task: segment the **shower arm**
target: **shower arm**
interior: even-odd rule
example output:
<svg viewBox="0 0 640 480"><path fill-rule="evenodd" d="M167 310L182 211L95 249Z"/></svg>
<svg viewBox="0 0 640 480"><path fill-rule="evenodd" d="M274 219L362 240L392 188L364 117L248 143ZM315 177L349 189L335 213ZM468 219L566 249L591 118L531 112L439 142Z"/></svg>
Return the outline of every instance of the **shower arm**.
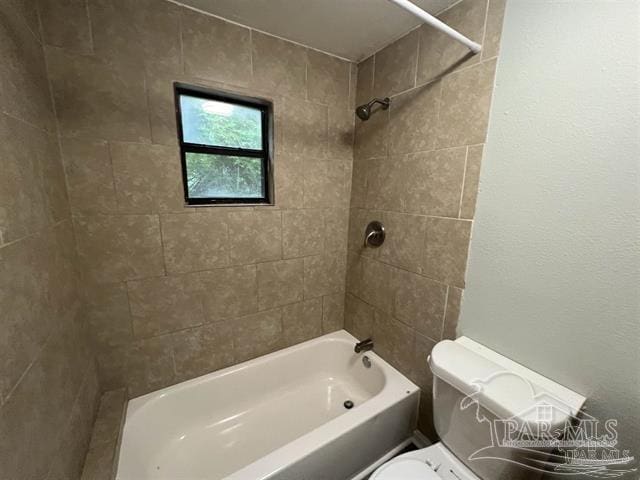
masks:
<svg viewBox="0 0 640 480"><path fill-rule="evenodd" d="M446 24L428 13L408 0L388 0L391 2L406 10L424 21L424 22L441 31L467 47L475 54L479 53L483 49L481 45L471 40Z"/></svg>

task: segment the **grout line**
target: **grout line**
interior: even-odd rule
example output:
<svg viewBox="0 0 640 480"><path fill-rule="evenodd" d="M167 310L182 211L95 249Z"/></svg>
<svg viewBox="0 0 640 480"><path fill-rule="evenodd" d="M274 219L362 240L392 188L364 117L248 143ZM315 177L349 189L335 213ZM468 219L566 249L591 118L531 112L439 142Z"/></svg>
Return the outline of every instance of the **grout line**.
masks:
<svg viewBox="0 0 640 480"><path fill-rule="evenodd" d="M443 312L441 325L440 340L444 339L443 338L445 326L446 318L448 307L448 303L449 297L451 290L452 287L449 285L447 285L446 294L445 292L444 310Z"/></svg>
<svg viewBox="0 0 640 480"><path fill-rule="evenodd" d="M9 118L19 122L42 133L49 135L55 134L51 131L50 131L43 127L30 122L24 119L6 111L0 108L0 114L4 115Z"/></svg>
<svg viewBox="0 0 640 480"><path fill-rule="evenodd" d="M135 341L136 338L133 326L133 319L134 317L131 306L131 300L129 290L129 285L127 280L120 282L115 283L124 286L125 293L127 300L127 304L129 315L129 332L131 336L131 341Z"/></svg>
<svg viewBox="0 0 640 480"><path fill-rule="evenodd" d="M107 150L107 154L109 158L109 166L111 177L111 183L113 190L116 212L120 215L129 215L131 214L121 213L120 198L119 200L118 189L115 180L115 170L113 164L112 145L112 141L105 141L106 146ZM81 214L75 216L86 216L90 217L92 216L96 216L96 214L83 215ZM105 215L113 215L111 214L102 214Z"/></svg>
<svg viewBox="0 0 640 480"><path fill-rule="evenodd" d="M197 12L201 14L221 20L225 22L245 28L251 29L259 33L291 43L302 47L307 48L338 59L349 62L354 62L354 61L336 54L335 54L318 49L290 39L285 38L239 22L235 21L189 5L187 5L177 0L165 0L174 4L189 10Z"/></svg>
<svg viewBox="0 0 640 480"><path fill-rule="evenodd" d="M305 50L305 101L309 101L309 84L308 79L309 61L308 50Z"/></svg>
<svg viewBox="0 0 640 480"><path fill-rule="evenodd" d="M66 217L55 222L47 225L39 229L24 235L20 237L10 241L6 243L0 244L0 250L18 243L22 241L26 241L32 238L45 233L46 231L55 229L64 222L69 221L73 223L71 214L69 217Z"/></svg>
<svg viewBox="0 0 640 480"><path fill-rule="evenodd" d="M143 70L143 82L144 96L146 111L146 117L148 129L148 137L149 141L146 145L153 145L153 131L151 119L151 108L149 92L148 83L148 76L149 72L146 66Z"/></svg>
<svg viewBox="0 0 640 480"><path fill-rule="evenodd" d="M183 12L179 10L178 15L179 41L180 43L180 59L181 71L182 75L186 75L186 69L184 51L184 45L183 16ZM145 79L146 77L146 72L145 73ZM148 96L148 91L147 94ZM149 114L150 116L150 111Z"/></svg>
<svg viewBox="0 0 640 480"><path fill-rule="evenodd" d="M23 381L26 376L34 367L35 363L39 360L47 345L50 341L53 335L58 332L57 328L52 326L51 330L44 341L41 344L39 349L35 355L34 355L33 359L25 369L13 386L11 388L2 401L2 405L5 405L10 399L18 387Z"/></svg>
<svg viewBox="0 0 640 480"><path fill-rule="evenodd" d="M458 215L459 220L461 217L465 187L467 170L468 166L469 147L467 146L466 148L464 166L463 171L463 175L461 189L459 204Z"/></svg>
<svg viewBox="0 0 640 480"><path fill-rule="evenodd" d="M414 81L414 89L418 84L418 75L420 60L420 46L421 42L420 40L420 36L419 34L417 39L416 54L415 70Z"/></svg>
<svg viewBox="0 0 640 480"><path fill-rule="evenodd" d="M92 23L91 19L89 1L85 0L86 12L88 25L88 29L90 48L91 54L95 54L95 45L93 31Z"/></svg>
<svg viewBox="0 0 640 480"><path fill-rule="evenodd" d="M161 248L162 259L164 272L164 277L168 276L168 272L166 263L165 246L164 242L162 225L161 216L160 214L156 214L158 223L159 233Z"/></svg>
<svg viewBox="0 0 640 480"><path fill-rule="evenodd" d="M488 17L490 6L490 1L492 0L487 0L486 3L485 8L485 12L483 28L482 39L482 48L480 52L479 51L480 57L481 61L482 60L484 55L484 46L486 42L487 31Z"/></svg>
<svg viewBox="0 0 640 480"><path fill-rule="evenodd" d="M249 57L250 63L251 78L251 82L254 83L255 72L254 69L254 50L253 33L253 29L249 29L249 39L250 53Z"/></svg>

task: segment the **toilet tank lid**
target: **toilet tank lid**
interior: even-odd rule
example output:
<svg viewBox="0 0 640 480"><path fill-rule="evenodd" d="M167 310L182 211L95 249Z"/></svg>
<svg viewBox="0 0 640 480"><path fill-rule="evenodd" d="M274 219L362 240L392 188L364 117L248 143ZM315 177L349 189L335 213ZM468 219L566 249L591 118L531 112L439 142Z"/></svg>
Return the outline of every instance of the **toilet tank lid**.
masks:
<svg viewBox="0 0 640 480"><path fill-rule="evenodd" d="M455 341L445 340L435 345L429 358L429 365L434 375L448 383L493 413L499 418L516 420L521 427L526 423L531 429L541 422L548 423L552 429L561 427L574 418L585 402L585 397L529 369L466 337L461 337Z"/></svg>

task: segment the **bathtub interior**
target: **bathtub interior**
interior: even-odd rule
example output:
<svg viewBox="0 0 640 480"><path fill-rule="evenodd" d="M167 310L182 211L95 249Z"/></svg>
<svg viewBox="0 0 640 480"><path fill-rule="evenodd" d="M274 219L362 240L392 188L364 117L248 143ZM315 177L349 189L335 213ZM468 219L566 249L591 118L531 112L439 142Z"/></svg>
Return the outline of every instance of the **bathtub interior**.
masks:
<svg viewBox="0 0 640 480"><path fill-rule="evenodd" d="M349 411L343 404L347 399L354 403L354 410L383 390L386 381L384 371L375 362L369 369L364 366L361 355L354 355L352 342L336 337L307 343L132 400L127 415L118 471L118 480L185 478L222 478L337 417Z"/></svg>

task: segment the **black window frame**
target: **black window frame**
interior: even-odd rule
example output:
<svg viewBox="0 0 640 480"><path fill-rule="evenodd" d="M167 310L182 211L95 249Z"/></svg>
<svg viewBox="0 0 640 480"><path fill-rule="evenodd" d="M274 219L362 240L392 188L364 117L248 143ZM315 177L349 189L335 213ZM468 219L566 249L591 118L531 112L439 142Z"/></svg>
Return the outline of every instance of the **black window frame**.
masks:
<svg viewBox="0 0 640 480"><path fill-rule="evenodd" d="M269 100L241 95L230 92L210 89L178 82L174 82L174 96L176 115L178 140L180 149L181 163L185 202L187 206L226 205L274 205L273 166L273 104ZM258 109L261 113L262 148L259 150L221 146L216 146L184 142L180 97L183 95L228 103ZM198 153L262 159L263 176L262 181L263 197L205 197L191 198L189 195L186 156L187 153Z"/></svg>

